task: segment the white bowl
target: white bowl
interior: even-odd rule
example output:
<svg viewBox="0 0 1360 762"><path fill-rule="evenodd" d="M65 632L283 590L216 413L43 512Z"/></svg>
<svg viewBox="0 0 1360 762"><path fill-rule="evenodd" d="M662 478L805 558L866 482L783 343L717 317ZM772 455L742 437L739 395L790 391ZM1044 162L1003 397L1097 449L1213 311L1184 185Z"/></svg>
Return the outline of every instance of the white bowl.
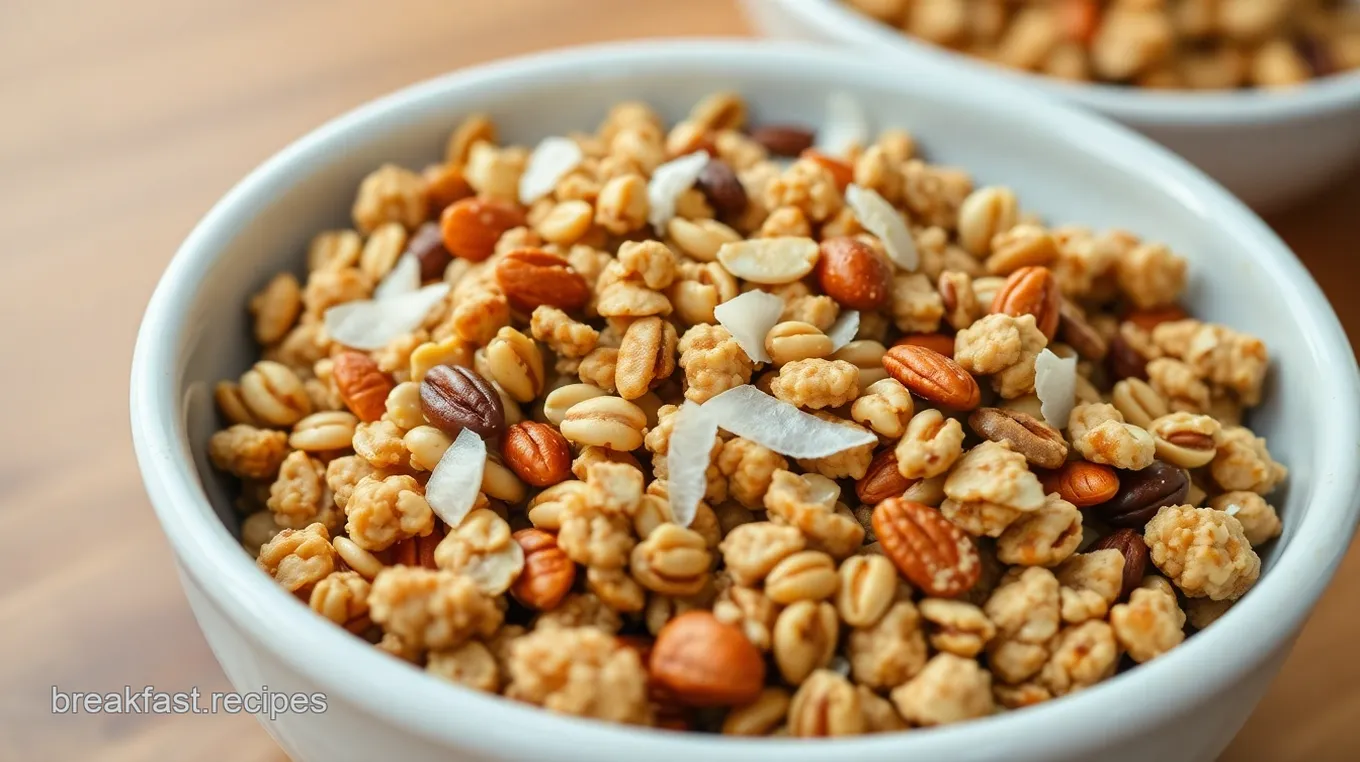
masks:
<svg viewBox="0 0 1360 762"><path fill-rule="evenodd" d="M770 37L835 43L878 58L899 70L936 71L940 68L963 70L1087 108L1117 120L1157 140L1204 170L1260 212L1282 209L1346 174L1360 159L1360 70L1328 77L1285 91L1174 92L1071 82L1003 67L917 40L846 7L841 0L741 0L755 28Z"/></svg>
<svg viewBox="0 0 1360 762"><path fill-rule="evenodd" d="M1340 559L1356 524L1357 447L1360 443L1360 383L1347 339L1317 285L1276 236L1241 204L1184 162L1131 132L1059 106L1036 109L1021 95L994 82L965 82L950 73L920 79L825 48L776 43L651 41L555 52L459 72L398 92L330 122L273 157L228 193L192 232L169 266L147 308L133 362L131 413L136 450L149 494L177 557L186 593L211 646L237 689L326 693L326 714L284 714L264 725L296 760L578 760L594 762L700 759L710 762L939 759L1031 762L1211 759L1228 742L1260 697ZM471 110L494 113L509 140L526 141L596 124L609 105L623 98L647 98L672 120L703 95L720 87L744 91L757 121L816 123L830 91L857 94L879 125L907 126L932 158L972 169L981 182L1009 182L1025 205L1054 221L1125 227L1173 246L1192 260L1192 285L1187 300L1197 313L1264 337L1274 356L1267 401L1251 419L1292 472L1280 503L1286 531L1269 554L1262 582L1218 623L1161 659L1081 693L1032 708L956 726L829 742L746 740L631 729L565 717L449 685L392 659L322 619L259 571L222 520L233 515L226 483L206 466L205 443L217 424L209 386L246 368L254 356L243 308L245 298L278 268L302 269L304 244L319 229L345 225L358 180L384 160L419 166L440 154L447 131Z"/></svg>

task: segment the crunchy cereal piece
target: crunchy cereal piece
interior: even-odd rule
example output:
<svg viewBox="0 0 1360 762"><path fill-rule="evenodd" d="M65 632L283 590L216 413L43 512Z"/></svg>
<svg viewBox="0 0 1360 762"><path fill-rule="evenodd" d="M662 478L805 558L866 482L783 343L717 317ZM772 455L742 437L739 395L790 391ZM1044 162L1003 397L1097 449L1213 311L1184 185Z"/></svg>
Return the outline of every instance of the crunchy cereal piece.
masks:
<svg viewBox="0 0 1360 762"><path fill-rule="evenodd" d="M490 342L501 328L510 324L510 306L507 298L498 288L474 290L462 298L455 297L452 308L444 323L434 330L434 338L439 339L453 336L471 344L483 346Z"/></svg>
<svg viewBox="0 0 1360 762"><path fill-rule="evenodd" d="M256 564L289 592L304 590L328 576L335 568L336 555L325 526L318 522L301 529L284 529L262 546Z"/></svg>
<svg viewBox="0 0 1360 762"><path fill-rule="evenodd" d="M1096 620L1065 628L1057 636L1052 646L1052 655L1041 671L1038 680L1055 697L1081 690L1113 675L1118 661L1120 650L1110 624Z"/></svg>
<svg viewBox="0 0 1360 762"><path fill-rule="evenodd" d="M858 735L865 731L865 721L860 694L853 685L838 673L827 669L819 669L810 674L793 696L788 711L788 733L795 737L830 737Z"/></svg>
<svg viewBox="0 0 1360 762"><path fill-rule="evenodd" d="M376 472L374 468L366 459L356 455L350 455L336 458L327 463L325 472L326 484L332 495L334 503L341 511L345 508L354 489L361 479Z"/></svg>
<svg viewBox="0 0 1360 762"><path fill-rule="evenodd" d="M752 362L727 330L719 326L702 324L691 327L680 339L677 347L680 354L678 365L685 371L685 398L701 403L724 391L749 382L753 368Z"/></svg>
<svg viewBox="0 0 1360 762"><path fill-rule="evenodd" d="M771 600L760 589L738 585L729 586L721 592L713 603L712 613L720 621L738 627L752 644L762 651L767 652L772 648L775 625L782 608Z"/></svg>
<svg viewBox="0 0 1360 762"><path fill-rule="evenodd" d="M263 429L244 424L238 424L214 433L209 442L208 453L210 459L216 468L243 479L273 479L288 453L287 434L281 431Z"/></svg>
<svg viewBox="0 0 1360 762"><path fill-rule="evenodd" d="M1009 443L986 441L966 453L955 464L944 483L943 489L948 498L939 506L946 517L974 535L996 537L1023 514L1038 510L1046 504L1043 489L1034 473L1030 471L1023 455L1010 449Z"/></svg>
<svg viewBox="0 0 1360 762"><path fill-rule="evenodd" d="M356 453L376 468L393 467L409 462L410 452L406 449L403 439L405 433L395 424L388 420L380 420L369 423L360 423L356 428L352 443Z"/></svg>
<svg viewBox="0 0 1360 762"><path fill-rule="evenodd" d="M1082 514L1075 506L1053 493L1046 497L1044 506L1040 510L1022 515L1007 527L997 539L997 556L1004 563L1026 566L1054 566L1066 560L1076 549L1082 538Z"/></svg>
<svg viewBox="0 0 1360 762"><path fill-rule="evenodd" d="M988 646L989 664L994 674L1007 683L1021 683L1037 674L1049 658L1048 642L1058 632L1060 621L1060 597L1058 580L1051 571L1040 567L1028 567L1012 580L997 587L982 608L997 628L997 635Z"/></svg>
<svg viewBox="0 0 1360 762"><path fill-rule="evenodd" d="M503 620L503 612L495 599L482 593L471 579L453 572L403 566L386 567L374 580L369 595L370 616L389 633L394 634L413 649L452 649L475 637L489 637L499 628Z"/></svg>
<svg viewBox="0 0 1360 762"><path fill-rule="evenodd" d="M1260 560L1245 537L1242 525L1236 518L1222 511L1185 505L1163 507L1146 526L1144 537L1148 545L1152 562L1188 597L1207 597L1217 600L1240 598L1256 581L1260 572Z"/></svg>
<svg viewBox="0 0 1360 762"><path fill-rule="evenodd" d="M954 359L966 370L977 375L988 375L1000 372L1020 361L1022 353L1021 329L1017 318L1003 313L993 313L985 316L957 332L955 339Z"/></svg>
<svg viewBox="0 0 1360 762"><path fill-rule="evenodd" d="M1115 271L1120 290L1136 307L1147 309L1174 303L1184 288L1186 280L1187 263L1184 259L1172 253L1165 245L1145 243L1135 247L1115 262Z"/></svg>
<svg viewBox="0 0 1360 762"><path fill-rule="evenodd" d="M1209 500L1208 507L1231 513L1242 525L1244 534L1250 544L1255 548L1280 535L1282 531L1282 524L1274 508L1257 493L1246 491L1231 491L1215 497Z"/></svg>
<svg viewBox="0 0 1360 762"><path fill-rule="evenodd" d="M464 175L469 185L478 195L513 202L518 201L518 183L527 163L528 153L523 147L501 148L483 140L472 143L467 155L467 161L463 168Z"/></svg>
<svg viewBox="0 0 1360 762"><path fill-rule="evenodd" d="M961 658L952 654L942 653L934 656L914 678L892 690L891 698L903 718L917 725L934 726L986 716L994 711L991 676L976 660Z"/></svg>
<svg viewBox="0 0 1360 762"><path fill-rule="evenodd" d="M489 693L498 693L500 686L500 670L496 660L491 651L484 643L473 640L451 650L439 650L430 652L426 662L426 671L451 682Z"/></svg>
<svg viewBox="0 0 1360 762"><path fill-rule="evenodd" d="M295 276L290 273L279 273L266 284L248 303L248 308L254 319L252 332L258 344L265 345L272 344L282 339L293 327L302 311L302 296L301 287Z"/></svg>
<svg viewBox="0 0 1360 762"><path fill-rule="evenodd" d="M352 230L333 230L320 232L309 243L307 255L307 270L312 271L323 269L340 269L357 265L362 246L362 240L358 233Z"/></svg>
<svg viewBox="0 0 1360 762"><path fill-rule="evenodd" d="M606 513L590 505L578 503L567 506L562 512L561 525L558 535L558 545L572 560L585 566L612 569L619 568L625 565L636 541L631 531L631 523L625 515L614 513Z"/></svg>
<svg viewBox="0 0 1360 762"><path fill-rule="evenodd" d="M1166 353L1178 357L1191 367L1198 376L1217 386L1232 392L1243 404L1254 405L1258 403L1269 359L1265 345L1260 339L1224 326L1187 319L1159 324L1151 331L1151 340Z"/></svg>
<svg viewBox="0 0 1360 762"><path fill-rule="evenodd" d="M1002 683L994 683L993 688L993 696L997 704L1008 709L1018 709L1034 705L1053 698L1051 692L1045 687L1034 682L1027 682L1016 685L1009 685Z"/></svg>
<svg viewBox="0 0 1360 762"><path fill-rule="evenodd" d="M271 484L268 507L274 514L276 522L283 527L300 528L314 522L324 523L330 529L338 528L339 518L325 480L326 466L299 449L286 456L280 467L278 478Z"/></svg>
<svg viewBox="0 0 1360 762"><path fill-rule="evenodd" d="M1198 413L1207 410L1210 400L1210 391L1208 386L1199 378L1191 367L1182 361L1166 357L1149 360L1146 366L1149 384L1160 396L1166 400L1171 410Z"/></svg>
<svg viewBox="0 0 1360 762"><path fill-rule="evenodd" d="M699 593L709 581L709 571L712 559L703 536L696 531L671 523L663 523L632 549L629 565L632 575L642 585L653 592L674 597L690 596Z"/></svg>
<svg viewBox="0 0 1360 762"><path fill-rule="evenodd" d="M1287 475L1287 468L1273 460L1267 449L1266 440L1242 426L1225 426L1222 431L1216 455L1210 466L1210 471L1216 483L1226 491L1249 491L1264 495L1269 494Z"/></svg>
<svg viewBox="0 0 1360 762"><path fill-rule="evenodd" d="M594 350L600 333L594 328L586 324L574 321L562 310L546 305L540 305L533 312L531 318L531 331L534 338L548 346L552 351L560 356L570 358L579 358L584 357Z"/></svg>
<svg viewBox="0 0 1360 762"><path fill-rule="evenodd" d="M589 507L605 514L612 515L633 516L642 497L643 483L643 475L637 468L627 464L605 461L590 465L587 470L586 480L588 487L585 499Z"/></svg>
<svg viewBox="0 0 1360 762"><path fill-rule="evenodd" d="M1068 434L1076 450L1087 460L1129 470L1140 470L1151 464L1155 454L1155 440L1144 429L1124 422L1123 416L1116 407L1107 403L1080 404L1073 408L1068 420Z"/></svg>
<svg viewBox="0 0 1360 762"><path fill-rule="evenodd" d="M360 232L367 234L372 232L384 223L391 221L398 222L410 230L418 227L428 217L429 205L425 183L420 174L392 164L384 164L365 178L360 185L352 210L353 221Z"/></svg>
<svg viewBox="0 0 1360 762"><path fill-rule="evenodd" d="M846 361L811 358L790 362L783 365L770 387L775 397L800 407L815 409L843 406L859 395L858 369Z"/></svg>
<svg viewBox="0 0 1360 762"><path fill-rule="evenodd" d="M928 652L920 614L910 600L902 600L893 604L878 622L869 627L852 629L847 641L847 653L855 680L872 688L885 689L901 685L921 671L926 663Z"/></svg>
<svg viewBox="0 0 1360 762"><path fill-rule="evenodd" d="M964 435L962 427L957 419L944 417L938 410L928 408L920 411L911 419L895 448L898 472L906 479L922 479L934 477L949 471L962 454Z"/></svg>
<svg viewBox="0 0 1360 762"><path fill-rule="evenodd" d="M273 514L267 510L260 510L251 513L242 520L240 538L242 546L253 558L258 556L261 548L281 532L284 528L279 526L275 521Z"/></svg>
<svg viewBox="0 0 1360 762"><path fill-rule="evenodd" d="M338 625L343 626L368 614L369 581L355 571L334 571L315 584L309 598L309 605L315 611Z"/></svg>
<svg viewBox="0 0 1360 762"><path fill-rule="evenodd" d="M617 611L605 603L595 593L571 593L556 608L540 613L534 621L534 628L539 630L557 628L593 627L609 633L615 633L622 627L622 621Z"/></svg>
<svg viewBox="0 0 1360 762"><path fill-rule="evenodd" d="M805 548L805 538L796 528L767 522L754 522L739 526L731 530L719 545L727 572L738 585L754 586L760 584L768 573L783 559Z"/></svg>
<svg viewBox="0 0 1360 762"><path fill-rule="evenodd" d="M657 241L630 242L622 243L618 251L617 257L625 275L640 278L649 289L660 290L669 286L675 280L677 261L676 256L665 244Z"/></svg>
<svg viewBox="0 0 1360 762"><path fill-rule="evenodd" d="M1115 605L1110 612L1109 620L1119 644L1135 662L1142 663L1148 661L1172 649L1183 641L1186 617L1178 605L1176 596L1155 588L1143 587L1132 591L1127 603Z"/></svg>
<svg viewBox="0 0 1360 762"><path fill-rule="evenodd" d="M897 711L896 707L888 700L865 686L859 685L855 686L859 698L865 733L897 732L907 730L909 726Z"/></svg>
<svg viewBox="0 0 1360 762"><path fill-rule="evenodd" d="M824 550L837 559L848 557L862 546L864 529L851 514L842 514L827 503L815 501L812 487L808 480L785 470L774 471L769 489L765 493L764 504L770 516L795 527L818 549Z"/></svg>
<svg viewBox="0 0 1360 762"><path fill-rule="evenodd" d="M809 159L799 159L780 175L774 178L765 186L762 200L766 208L795 207L813 221L822 222L834 216L843 206L844 202L834 177L829 170L816 161Z"/></svg>
<svg viewBox="0 0 1360 762"><path fill-rule="evenodd" d="M539 629L513 641L509 647L507 697L542 706L550 711L640 725L650 724L651 713L647 695L648 677L637 651L620 642L607 633L588 627Z"/></svg>
<svg viewBox="0 0 1360 762"><path fill-rule="evenodd" d="M1033 315L1026 314L1016 318L1014 324L1019 331L1021 344L1020 358L1013 364L999 371L992 376L992 386L1003 399L1014 399L1034 392L1035 374L1035 362L1039 354L1048 344L1047 338L1038 328Z"/></svg>
<svg viewBox="0 0 1360 762"><path fill-rule="evenodd" d="M381 479L375 475L363 477L355 486L344 510L348 519L345 529L351 540L365 550L376 551L384 550L398 541L412 537L428 535L434 529L434 515L423 495L423 489L413 477L402 475L387 476Z"/></svg>
<svg viewBox="0 0 1360 762"><path fill-rule="evenodd" d="M590 384L611 393L616 391L615 382L619 352L617 348L599 346L580 360L577 373L583 383Z"/></svg>
<svg viewBox="0 0 1360 762"><path fill-rule="evenodd" d="M318 324L327 309L340 304L369 297L374 286L372 280L355 266L341 269L325 269L312 271L308 276L303 292L302 299L304 307L304 324L309 320L315 320Z"/></svg>
<svg viewBox="0 0 1360 762"><path fill-rule="evenodd" d="M891 378L885 378L868 385L854 402L851 408L851 417L857 422L872 429L876 434L887 439L896 439L902 437L914 414L914 405L910 392L899 382Z"/></svg>
<svg viewBox="0 0 1360 762"><path fill-rule="evenodd" d="M1184 612L1190 624L1198 630L1204 629L1221 617L1236 602L1229 600L1216 601L1208 598L1187 598L1185 602Z"/></svg>
<svg viewBox="0 0 1360 762"><path fill-rule="evenodd" d="M824 332L830 328L839 315L839 304L829 296L821 295L805 294L786 299L786 306L780 317L781 322L797 321L807 323Z"/></svg>
<svg viewBox="0 0 1360 762"><path fill-rule="evenodd" d="M1076 554L1065 561L1055 570L1061 586L1060 593L1062 621L1069 624L1078 624L1093 619L1103 619L1120 594L1123 582L1124 557L1120 551L1111 548Z"/></svg>
<svg viewBox="0 0 1360 762"><path fill-rule="evenodd" d="M783 456L749 440L738 437L725 442L716 459L716 464L728 481L728 495L747 508L760 508L774 473L788 468L788 462Z"/></svg>
<svg viewBox="0 0 1360 762"><path fill-rule="evenodd" d="M944 316L944 306L940 295L928 276L923 273L911 273L894 275L890 291L890 311L896 326L904 332L914 332L931 333L937 331Z"/></svg>
<svg viewBox="0 0 1360 762"><path fill-rule="evenodd" d="M996 634L996 628L980 607L964 601L933 598L927 598L919 603L920 614L929 625L929 643L937 650L965 658L976 657Z"/></svg>
<svg viewBox="0 0 1360 762"><path fill-rule="evenodd" d="M820 475L830 479L839 479L846 478L858 480L865 475L874 456L874 443L871 441L866 444L850 448L821 458L797 459L798 465L808 473ZM818 410L811 414L825 421L868 433L864 428L824 410Z"/></svg>
<svg viewBox="0 0 1360 762"><path fill-rule="evenodd" d="M647 195L647 181L638 173L627 173L609 179L599 190L595 213L595 224L615 235L623 235L645 227L650 207Z"/></svg>

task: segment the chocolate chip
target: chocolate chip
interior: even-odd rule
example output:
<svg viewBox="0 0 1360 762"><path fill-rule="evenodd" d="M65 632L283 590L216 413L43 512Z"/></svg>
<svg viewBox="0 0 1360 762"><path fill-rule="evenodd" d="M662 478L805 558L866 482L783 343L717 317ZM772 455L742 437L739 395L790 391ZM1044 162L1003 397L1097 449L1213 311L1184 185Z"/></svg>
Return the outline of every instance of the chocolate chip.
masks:
<svg viewBox="0 0 1360 762"><path fill-rule="evenodd" d="M743 185L729 165L720 159L711 159L701 171L696 181L696 187L703 193L720 217L733 218L741 215L747 209L748 199Z"/></svg>
<svg viewBox="0 0 1360 762"><path fill-rule="evenodd" d="M408 241L407 251L417 257L420 264L422 281L441 278L452 257L445 247L439 224L434 222L427 222L419 227Z"/></svg>
<svg viewBox="0 0 1360 762"><path fill-rule="evenodd" d="M456 436L465 427L486 439L492 439L500 435L505 427L503 406L499 395L491 385L473 370L458 366L442 365L429 370L420 385L421 409L427 420L450 436Z"/></svg>
<svg viewBox="0 0 1360 762"><path fill-rule="evenodd" d="M753 140L761 145L772 155L786 157L796 157L803 151L812 146L815 138L815 133L804 128L786 125L770 125L756 128L751 131L750 136Z"/></svg>
<svg viewBox="0 0 1360 762"><path fill-rule="evenodd" d="M979 408L968 417L969 426L980 436L992 441L1009 443L1031 463L1042 468L1057 468L1063 465L1068 453L1068 447L1059 431L1026 413L998 408Z"/></svg>
<svg viewBox="0 0 1360 762"><path fill-rule="evenodd" d="M1190 483L1189 475L1185 470L1161 461L1154 461L1150 466L1138 471L1120 471L1120 488L1113 498L1095 509L1106 522L1113 526L1141 529L1162 507L1181 503L1188 494Z"/></svg>
<svg viewBox="0 0 1360 762"><path fill-rule="evenodd" d="M1312 35L1306 35L1295 39L1294 44L1295 49L1308 65L1314 77L1326 76L1335 72L1336 70L1329 51L1324 41Z"/></svg>
<svg viewBox="0 0 1360 762"><path fill-rule="evenodd" d="M1131 528L1122 528L1099 540L1091 547L1091 551L1109 549L1118 550L1124 558L1123 577L1119 600L1124 599L1141 584L1149 559L1149 551L1145 542L1139 531Z"/></svg>

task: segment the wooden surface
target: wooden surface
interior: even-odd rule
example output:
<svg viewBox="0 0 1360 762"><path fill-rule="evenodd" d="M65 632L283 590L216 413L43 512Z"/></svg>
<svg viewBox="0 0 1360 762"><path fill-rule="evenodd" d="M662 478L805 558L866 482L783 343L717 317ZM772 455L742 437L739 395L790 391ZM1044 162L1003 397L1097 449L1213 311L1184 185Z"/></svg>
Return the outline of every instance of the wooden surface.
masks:
<svg viewBox="0 0 1360 762"><path fill-rule="evenodd" d="M730 0L389 0L241 0L210 4L167 0L0 0L0 257L5 275L0 310L5 432L0 447L0 759L113 761L179 759L280 760L284 757L254 720L245 716L52 716L51 689L104 691L151 684L165 690L229 688L191 618L172 569L168 549L145 499L127 435L127 375L135 329L153 285L178 243L216 198L258 162L325 119L402 85L478 61L566 44L642 36L742 34L746 28ZM1352 552L1269 696L1224 759L1232 762L1337 759L1342 750L1360 747L1360 666L1352 652L1360 631L1360 552ZM1334 298L1352 335L1360 334L1360 304L1349 291L1360 250L1360 176L1274 222Z"/></svg>

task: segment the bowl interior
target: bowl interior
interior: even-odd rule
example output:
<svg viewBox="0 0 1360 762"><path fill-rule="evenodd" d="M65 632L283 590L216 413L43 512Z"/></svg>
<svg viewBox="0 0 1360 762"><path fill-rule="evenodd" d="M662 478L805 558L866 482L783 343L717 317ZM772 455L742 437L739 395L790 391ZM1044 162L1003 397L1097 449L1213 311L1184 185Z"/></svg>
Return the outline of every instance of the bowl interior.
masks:
<svg viewBox="0 0 1360 762"><path fill-rule="evenodd" d="M471 111L488 111L502 128L502 141L532 144L542 137L594 127L612 104L624 99L648 100L669 122L682 117L690 105L712 90L737 89L749 99L752 122L819 124L829 92L850 92L865 107L875 128L898 127L911 131L928 160L968 168L978 183L1013 186L1025 210L1039 213L1047 222L1123 228L1167 244L1191 261L1191 285L1184 302L1198 315L1263 337L1273 356L1266 403L1253 412L1250 423L1291 471L1287 489L1272 498L1282 509L1286 533L1267 554L1267 566L1276 562L1315 509L1313 496L1354 471L1337 467L1335 432L1320 424L1354 397L1354 361L1318 289L1267 228L1212 183L1149 142L1087 117L978 82L885 69L833 53L790 45L654 44L543 56L419 85L330 123L273 159L234 190L189 239L152 302L134 370L134 416L165 416L163 433L135 419L140 455L152 486L179 453L193 457L207 499L158 506L173 538L179 521L226 566L221 572L233 577L257 574L242 552L239 565L221 550L232 542L210 510L236 533L228 482L208 468L204 444L220 423L212 405L212 383L239 375L258 355L249 337L245 302L275 271L287 268L302 276L305 245L317 231L347 226L357 184L383 161L418 168L441 157L447 133ZM1316 536L1353 531L1353 510L1332 498L1325 508L1332 514ZM1196 669L1188 647L1133 673ZM1355 453L1353 405L1340 419L1348 456ZM292 606L297 628L308 611L258 587L276 609ZM1334 564L1344 540L1320 560ZM1037 718L1051 708L1041 706L1023 713ZM1315 557L1311 574L1328 576ZM1276 602L1291 600L1281 582ZM1107 691L1098 685L1087 704ZM254 594L254 581L236 587Z"/></svg>

